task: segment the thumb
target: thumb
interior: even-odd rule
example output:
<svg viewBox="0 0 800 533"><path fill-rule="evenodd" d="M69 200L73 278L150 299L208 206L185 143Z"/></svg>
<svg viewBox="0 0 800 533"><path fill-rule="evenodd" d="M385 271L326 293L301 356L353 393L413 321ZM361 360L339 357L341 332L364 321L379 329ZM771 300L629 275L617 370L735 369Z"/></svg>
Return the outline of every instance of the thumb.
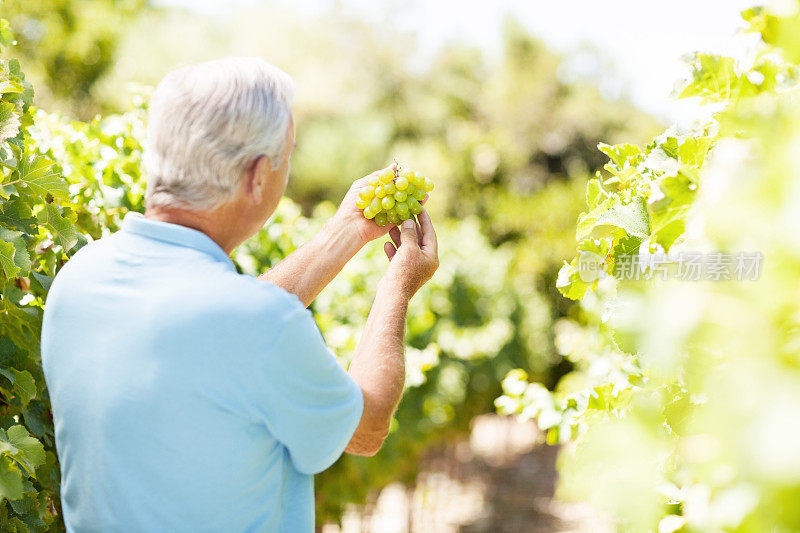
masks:
<svg viewBox="0 0 800 533"><path fill-rule="evenodd" d="M401 246L408 245L412 245L418 247L418 240L416 228L416 225L413 219L408 219L403 222L401 228Z"/></svg>

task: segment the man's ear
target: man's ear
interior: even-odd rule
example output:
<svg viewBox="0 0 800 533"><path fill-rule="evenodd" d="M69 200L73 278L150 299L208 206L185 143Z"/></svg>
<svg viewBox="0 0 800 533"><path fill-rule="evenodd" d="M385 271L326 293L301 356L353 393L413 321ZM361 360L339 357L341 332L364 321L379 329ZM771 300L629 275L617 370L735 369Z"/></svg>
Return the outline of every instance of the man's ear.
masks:
<svg viewBox="0 0 800 533"><path fill-rule="evenodd" d="M265 156L259 156L250 166L247 171L245 178L245 191L249 200L255 204L259 204L263 201L265 190L268 186L269 175L271 167L269 158Z"/></svg>

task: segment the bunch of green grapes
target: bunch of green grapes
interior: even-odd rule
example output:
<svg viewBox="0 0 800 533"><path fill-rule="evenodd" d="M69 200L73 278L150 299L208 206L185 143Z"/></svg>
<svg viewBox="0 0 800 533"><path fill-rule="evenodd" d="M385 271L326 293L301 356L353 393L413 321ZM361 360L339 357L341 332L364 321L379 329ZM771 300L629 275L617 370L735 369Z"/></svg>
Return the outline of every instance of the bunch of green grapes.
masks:
<svg viewBox="0 0 800 533"><path fill-rule="evenodd" d="M373 174L368 177L368 186L361 190L356 204L358 208L363 210L364 218L373 219L380 226L391 224L397 225L422 211L421 203L434 188L433 180L419 173L409 169L402 169L397 163Z"/></svg>

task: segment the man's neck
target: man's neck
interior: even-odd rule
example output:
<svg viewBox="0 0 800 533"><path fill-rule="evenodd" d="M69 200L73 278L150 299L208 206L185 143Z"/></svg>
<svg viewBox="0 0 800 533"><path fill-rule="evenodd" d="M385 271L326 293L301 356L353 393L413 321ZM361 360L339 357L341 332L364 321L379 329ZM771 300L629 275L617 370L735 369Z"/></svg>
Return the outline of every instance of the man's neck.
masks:
<svg viewBox="0 0 800 533"><path fill-rule="evenodd" d="M184 226L200 231L205 234L221 247L228 255L240 244L236 229L229 227L231 219L226 205L211 210L197 211L179 208L158 206L151 208L147 208L145 214L146 218Z"/></svg>

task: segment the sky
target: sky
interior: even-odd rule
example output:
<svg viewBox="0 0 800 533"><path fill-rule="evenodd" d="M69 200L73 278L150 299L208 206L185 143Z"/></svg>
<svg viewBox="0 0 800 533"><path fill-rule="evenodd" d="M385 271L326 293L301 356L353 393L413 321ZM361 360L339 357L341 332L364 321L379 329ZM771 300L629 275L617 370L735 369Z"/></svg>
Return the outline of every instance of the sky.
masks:
<svg viewBox="0 0 800 533"><path fill-rule="evenodd" d="M550 49L573 56L571 65L580 72L582 64L580 50L594 49L607 66L602 74L611 97L623 93L640 107L666 121L680 123L695 114L695 103L677 102L671 96L674 83L688 72L680 58L693 51L733 53L747 46L747 39L733 38L741 25L740 10L755 4L754 0L556 0L293 0L292 7L310 15L320 15L334 8L377 24L390 25L403 32L413 31L417 36L421 62L445 44L459 42L477 45L491 54L499 52L501 28L507 17L512 17L544 41ZM258 0L159 0L162 4L179 5L205 13L220 13L254 4Z"/></svg>

